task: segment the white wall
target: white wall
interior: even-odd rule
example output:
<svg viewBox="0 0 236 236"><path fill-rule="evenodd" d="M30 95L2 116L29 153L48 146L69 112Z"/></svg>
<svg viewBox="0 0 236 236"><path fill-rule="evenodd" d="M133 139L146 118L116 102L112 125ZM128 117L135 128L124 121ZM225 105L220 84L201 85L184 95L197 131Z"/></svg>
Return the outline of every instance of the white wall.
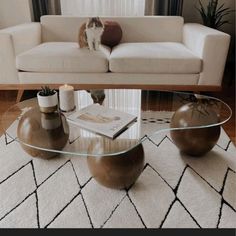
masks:
<svg viewBox="0 0 236 236"><path fill-rule="evenodd" d="M31 11L30 4L31 0L0 0L0 28L3 28L16 25L22 23L31 22Z"/></svg>

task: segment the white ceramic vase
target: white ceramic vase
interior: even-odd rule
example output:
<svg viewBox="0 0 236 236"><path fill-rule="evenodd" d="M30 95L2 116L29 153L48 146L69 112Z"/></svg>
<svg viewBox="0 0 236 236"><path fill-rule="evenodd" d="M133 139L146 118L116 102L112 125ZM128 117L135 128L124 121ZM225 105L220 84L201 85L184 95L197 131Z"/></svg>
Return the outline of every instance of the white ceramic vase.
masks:
<svg viewBox="0 0 236 236"><path fill-rule="evenodd" d="M55 94L48 96L42 96L41 97L40 92L37 93L38 103L39 107L41 112L46 113L51 113L56 111L58 106L58 95L56 91Z"/></svg>

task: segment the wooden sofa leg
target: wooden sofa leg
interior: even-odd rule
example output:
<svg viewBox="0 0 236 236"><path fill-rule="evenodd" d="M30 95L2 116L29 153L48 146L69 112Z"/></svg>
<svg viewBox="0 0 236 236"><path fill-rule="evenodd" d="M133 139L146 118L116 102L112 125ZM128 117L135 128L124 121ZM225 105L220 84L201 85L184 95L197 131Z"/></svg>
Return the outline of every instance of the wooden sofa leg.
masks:
<svg viewBox="0 0 236 236"><path fill-rule="evenodd" d="M24 90L18 90L17 95L16 101L18 104L21 100L24 93Z"/></svg>

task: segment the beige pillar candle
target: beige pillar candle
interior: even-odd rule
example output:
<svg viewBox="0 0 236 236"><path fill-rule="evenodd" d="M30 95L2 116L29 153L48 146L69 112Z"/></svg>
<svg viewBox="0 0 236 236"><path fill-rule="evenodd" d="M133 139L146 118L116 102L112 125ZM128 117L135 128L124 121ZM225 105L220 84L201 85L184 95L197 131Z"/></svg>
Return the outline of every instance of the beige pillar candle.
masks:
<svg viewBox="0 0 236 236"><path fill-rule="evenodd" d="M73 110L75 106L74 95L74 87L66 84L64 85L59 87L59 92L60 108L63 111L68 112Z"/></svg>

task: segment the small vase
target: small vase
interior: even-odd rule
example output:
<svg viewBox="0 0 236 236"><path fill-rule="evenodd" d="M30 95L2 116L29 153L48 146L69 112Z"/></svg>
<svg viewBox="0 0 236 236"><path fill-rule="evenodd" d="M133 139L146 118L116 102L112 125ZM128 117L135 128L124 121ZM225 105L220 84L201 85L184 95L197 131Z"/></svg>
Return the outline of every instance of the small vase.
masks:
<svg viewBox="0 0 236 236"><path fill-rule="evenodd" d="M57 111L58 105L58 96L56 91L55 94L48 96L42 96L41 97L40 92L37 93L38 104L41 112L46 113L52 113L56 111Z"/></svg>

